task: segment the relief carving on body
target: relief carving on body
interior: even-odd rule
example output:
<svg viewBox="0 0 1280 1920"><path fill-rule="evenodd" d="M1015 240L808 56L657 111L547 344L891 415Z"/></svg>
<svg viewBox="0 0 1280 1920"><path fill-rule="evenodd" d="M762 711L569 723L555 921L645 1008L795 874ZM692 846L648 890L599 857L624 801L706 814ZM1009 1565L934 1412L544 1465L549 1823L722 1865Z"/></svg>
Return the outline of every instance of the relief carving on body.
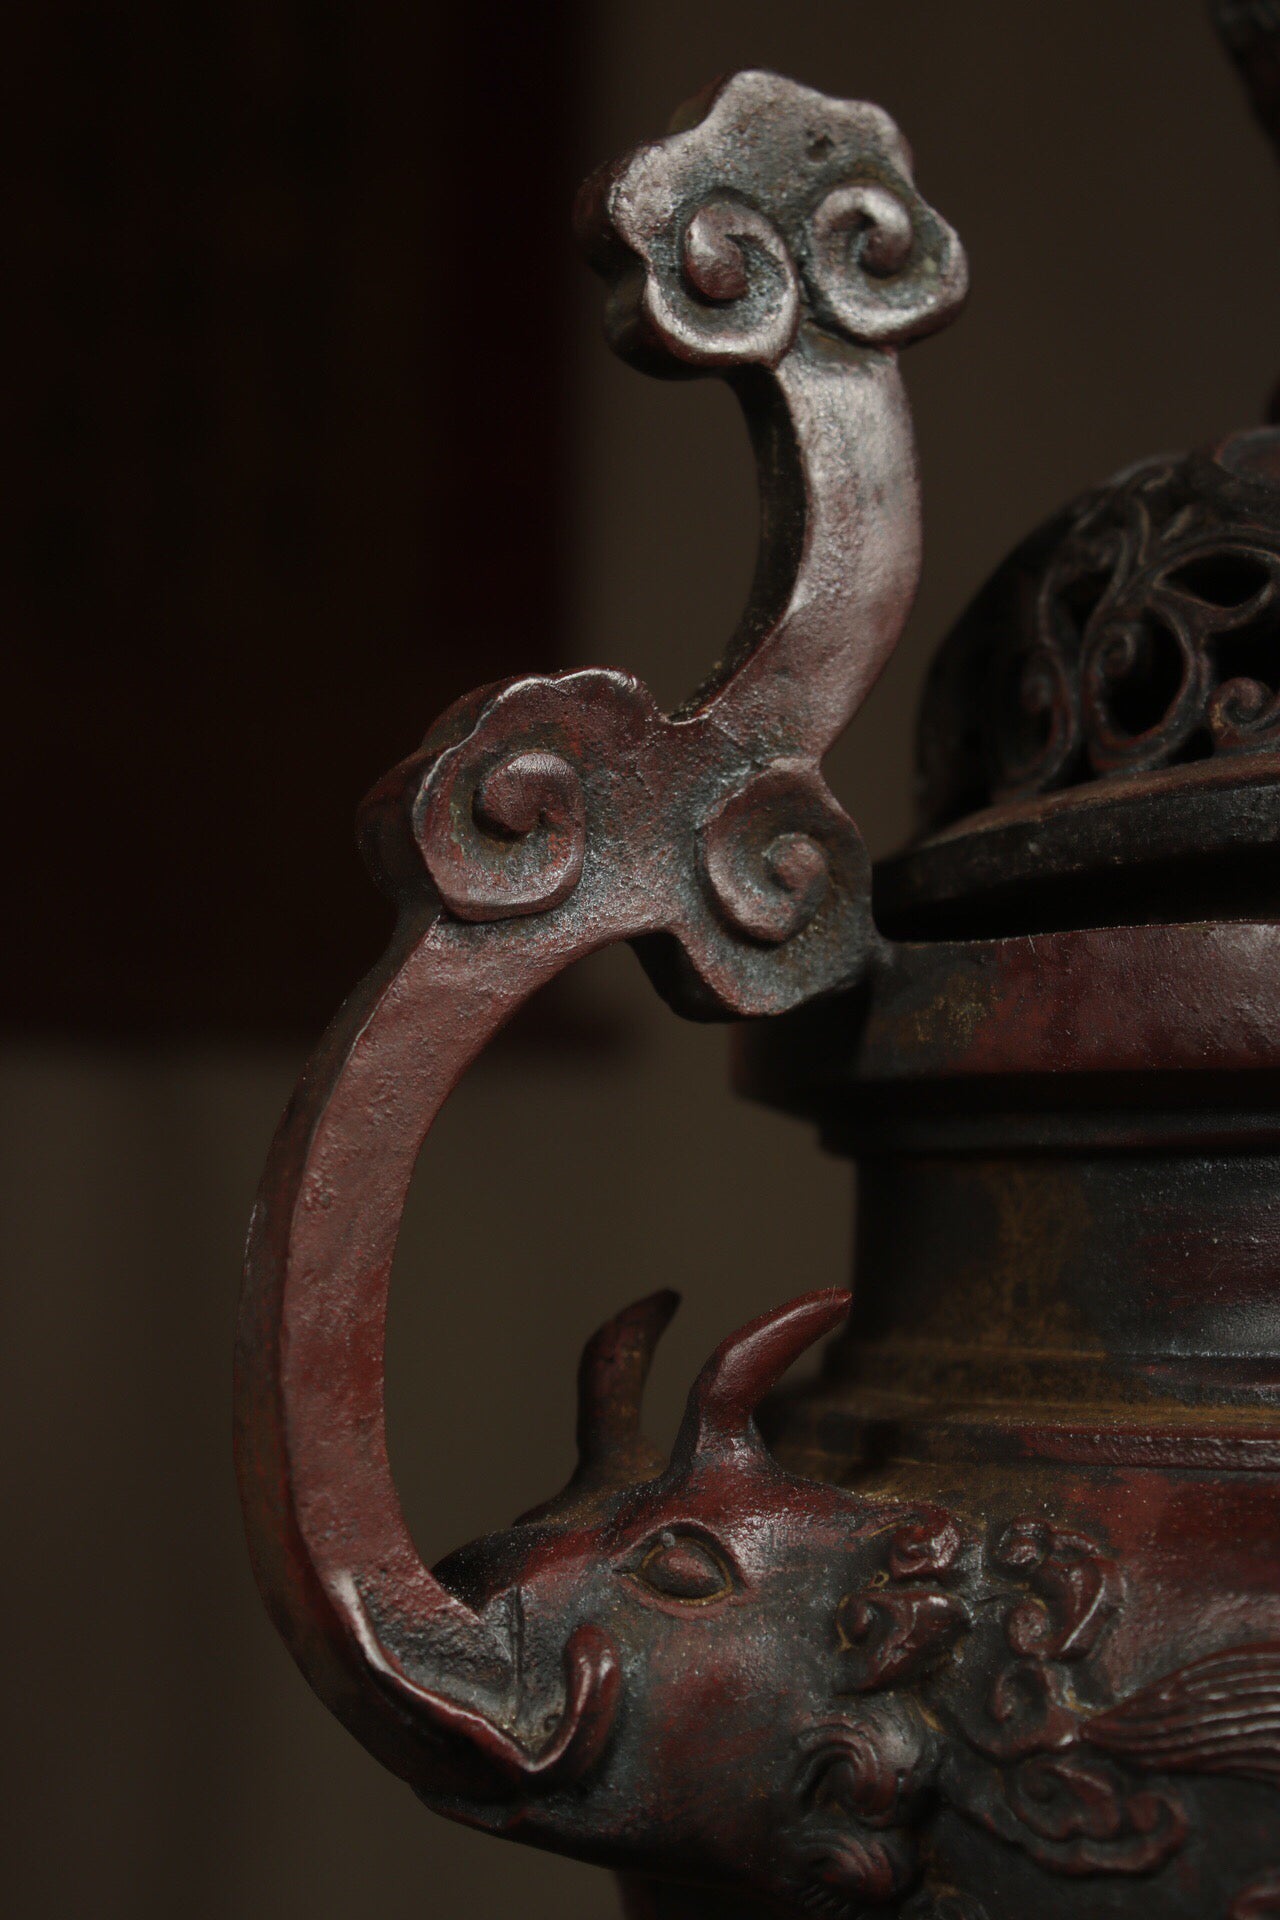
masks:
<svg viewBox="0 0 1280 1920"><path fill-rule="evenodd" d="M640 1436L639 1393L674 1297L659 1293L608 1322L583 1356L577 1474L548 1505L427 1571L408 1537L386 1461L382 1367L388 1277L408 1181L427 1130L457 1078L517 1006L578 956L627 939L676 1008L697 1018L775 1014L857 980L883 963L862 839L821 778L820 759L864 699L901 633L919 574L919 517L913 448L895 349L951 319L966 289L959 241L914 189L907 147L884 112L747 72L694 104L672 133L589 182L578 215L590 257L609 283L608 331L619 351L651 371L724 374L742 397L760 464L763 531L757 582L742 626L708 684L671 717L627 674L593 669L490 686L458 704L365 803L365 854L400 909L391 951L343 1010L310 1063L275 1143L253 1222L238 1354L238 1464L256 1571L271 1613L312 1686L367 1748L443 1814L623 1870L736 1893L784 1916L889 1911L975 1916L982 1889L954 1884L938 1823L1021 1854L1051 1876L1150 1877L1179 1855L1194 1828L1183 1782L1223 1774L1271 1792L1280 1769L1280 1644L1226 1645L1117 1698L1103 1655L1125 1601L1124 1572L1087 1536L1015 1510L980 1527L932 1502L874 1496L797 1478L770 1458L752 1420L757 1403L795 1357L843 1319L847 1294L810 1293L728 1339L697 1380L669 1463Z"/></svg>

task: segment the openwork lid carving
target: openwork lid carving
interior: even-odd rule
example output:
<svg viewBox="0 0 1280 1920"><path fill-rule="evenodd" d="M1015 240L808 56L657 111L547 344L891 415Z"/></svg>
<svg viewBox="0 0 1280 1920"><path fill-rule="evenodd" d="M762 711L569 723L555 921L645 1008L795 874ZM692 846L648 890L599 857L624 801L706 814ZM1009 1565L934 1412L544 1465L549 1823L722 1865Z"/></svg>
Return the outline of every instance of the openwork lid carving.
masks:
<svg viewBox="0 0 1280 1920"><path fill-rule="evenodd" d="M935 830L973 812L1103 780L1184 767L1215 757L1271 752L1280 746L1280 430L1262 428L1233 436L1209 451L1147 460L1083 497L1017 549L963 616L938 655L922 708L920 740L921 806L925 824Z"/></svg>

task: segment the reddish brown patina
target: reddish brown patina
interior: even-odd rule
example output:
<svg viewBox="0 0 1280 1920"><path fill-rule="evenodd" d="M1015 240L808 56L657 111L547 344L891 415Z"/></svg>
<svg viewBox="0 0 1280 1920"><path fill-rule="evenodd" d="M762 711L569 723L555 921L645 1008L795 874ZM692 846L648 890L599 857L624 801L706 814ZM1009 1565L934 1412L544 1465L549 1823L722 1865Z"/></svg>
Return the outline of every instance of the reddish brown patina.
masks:
<svg viewBox="0 0 1280 1920"><path fill-rule="evenodd" d="M1255 435L1160 473L1174 556L1106 546L1123 646L1094 606L1083 653L1054 625L1059 692L1029 697L1044 772L1007 795L998 752L974 822L961 815L889 876L900 917L944 936L891 942L875 926L863 843L821 779L820 758L869 690L906 619L920 559L914 462L894 349L949 318L965 288L959 242L914 190L907 151L888 116L755 73L725 83L583 193L581 229L610 290L610 336L639 365L732 378L759 453L765 534L753 603L711 682L673 717L626 675L596 670L491 686L458 705L365 804L365 851L401 911L393 947L321 1042L276 1140L253 1225L239 1349L238 1470L264 1597L311 1684L360 1739L435 1808L459 1820L617 1867L635 1920L891 1913L937 1920L1280 1914L1280 1180L1279 924L1205 909L1204 862L1240 828L1238 806L1166 850L1161 897L1176 896L1181 843L1184 911L1079 917L1080 862L1049 862L1043 922L969 938L994 897L987 837L1072 818L1097 859L1098 783L1115 860L1139 865L1151 805L1207 790L1196 728L1238 759L1232 794L1273 783L1270 708L1225 665L1222 636L1271 617L1275 444ZM611 1319L583 1355L577 1472L560 1496L427 1571L408 1537L386 1461L382 1364L388 1278L406 1189L426 1132L458 1077L518 1004L576 957L628 939L665 996L693 1017L753 1016L738 1055L746 1090L810 1116L863 1168L857 1293L812 1292L732 1335L697 1379L669 1462L642 1438L640 1393L675 1297L660 1292ZM1171 711L1127 737L1087 653L1144 680L1134 579L1185 643ZM1055 581L1082 565L1090 527L1144 521L1132 473L1035 551ZM794 1357L850 1316L813 1387L756 1411ZM1179 485L1221 508L1186 575ZM1009 643L973 612L950 650L965 666ZM1246 506L1253 599L1227 567ZM1216 476L1248 456L1247 501Z"/></svg>

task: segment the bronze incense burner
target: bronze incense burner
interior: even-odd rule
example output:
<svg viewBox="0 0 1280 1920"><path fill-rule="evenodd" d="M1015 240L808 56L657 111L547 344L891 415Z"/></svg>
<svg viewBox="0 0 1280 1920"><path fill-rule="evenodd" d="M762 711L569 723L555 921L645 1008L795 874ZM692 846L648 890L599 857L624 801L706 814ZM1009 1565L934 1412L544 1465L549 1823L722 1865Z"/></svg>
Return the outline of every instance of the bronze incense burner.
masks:
<svg viewBox="0 0 1280 1920"><path fill-rule="evenodd" d="M1248 429L1203 452L1136 465L1024 543L939 652L921 720L925 837L873 876L859 832L822 780L821 758L869 693L904 624L919 573L919 500L897 349L953 319L966 291L960 241L914 186L909 150L887 114L760 73L739 73L679 114L672 132L587 183L577 214L618 352L651 372L725 376L744 406L759 464L763 536L752 602L712 678L671 716L628 674L594 669L490 685L454 707L364 804L366 859L400 913L390 952L344 1006L307 1068L275 1142L253 1225L239 1347L238 1462L257 1579L312 1687L370 1750L442 1814L615 1868L632 1920L897 1913L913 1920L1252 1920L1280 1912L1280 931L1269 892L1280 806L1280 429ZM428 1128L456 1081L519 1004L578 957L627 940L670 1005L693 1019L737 1019L742 1090L808 1118L860 1168L856 1289L808 1292L727 1338L696 1380L669 1460L642 1437L640 1396L675 1296L663 1291L614 1315L587 1347L579 1379L579 1468L557 1497L428 1571L409 1540L387 1464L383 1398L385 1295L407 1185ZM1221 8L1222 23L1266 112L1280 99L1280 35L1265 8ZM841 1327L814 1385L765 1398L800 1352Z"/></svg>

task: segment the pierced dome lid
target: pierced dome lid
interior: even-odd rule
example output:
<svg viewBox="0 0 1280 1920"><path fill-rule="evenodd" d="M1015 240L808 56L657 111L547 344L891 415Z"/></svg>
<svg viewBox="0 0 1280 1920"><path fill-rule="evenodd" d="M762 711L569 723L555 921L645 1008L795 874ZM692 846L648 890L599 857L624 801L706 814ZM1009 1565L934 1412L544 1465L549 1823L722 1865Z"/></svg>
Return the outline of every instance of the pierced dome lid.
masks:
<svg viewBox="0 0 1280 1920"><path fill-rule="evenodd" d="M877 909L882 924L893 934L1013 932L1065 925L1247 912L1274 892L1274 845L1280 832L1280 427L1236 432L1209 450L1145 460L1083 496L1017 547L967 609L940 648L923 694L917 750L922 842L878 871Z"/></svg>

